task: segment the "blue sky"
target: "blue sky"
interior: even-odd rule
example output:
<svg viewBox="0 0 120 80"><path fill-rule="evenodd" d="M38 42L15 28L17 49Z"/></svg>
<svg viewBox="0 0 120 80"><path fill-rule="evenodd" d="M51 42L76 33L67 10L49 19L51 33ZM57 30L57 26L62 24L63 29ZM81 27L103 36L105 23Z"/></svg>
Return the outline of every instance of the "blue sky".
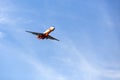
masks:
<svg viewBox="0 0 120 80"><path fill-rule="evenodd" d="M0 0L0 66L0 80L120 80L120 13L119 8L120 10L119 0L4 0ZM51 26L55 26L56 30L50 34L60 40L60 42L48 40L39 40L33 35L26 33L25 30L29 30L33 31L42 32Z"/></svg>

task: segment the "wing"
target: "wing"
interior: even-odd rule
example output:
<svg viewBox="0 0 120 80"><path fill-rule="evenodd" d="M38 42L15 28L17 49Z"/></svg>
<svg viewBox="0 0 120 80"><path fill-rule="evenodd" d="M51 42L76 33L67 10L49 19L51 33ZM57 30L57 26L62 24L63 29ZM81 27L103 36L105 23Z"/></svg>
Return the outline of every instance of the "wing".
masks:
<svg viewBox="0 0 120 80"><path fill-rule="evenodd" d="M59 40L49 35L48 35L47 39L55 40L59 41Z"/></svg>
<svg viewBox="0 0 120 80"><path fill-rule="evenodd" d="M30 31L26 31L26 32L31 33L35 35L42 35L42 33L34 32Z"/></svg>

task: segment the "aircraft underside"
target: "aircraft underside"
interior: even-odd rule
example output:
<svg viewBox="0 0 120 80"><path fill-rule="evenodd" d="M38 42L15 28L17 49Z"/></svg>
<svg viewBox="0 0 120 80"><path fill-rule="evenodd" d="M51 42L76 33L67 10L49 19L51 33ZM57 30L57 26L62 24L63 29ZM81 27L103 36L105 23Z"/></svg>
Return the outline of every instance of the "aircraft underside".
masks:
<svg viewBox="0 0 120 80"><path fill-rule="evenodd" d="M45 36L44 34L42 35L38 35L37 38L40 39L44 39L48 36Z"/></svg>

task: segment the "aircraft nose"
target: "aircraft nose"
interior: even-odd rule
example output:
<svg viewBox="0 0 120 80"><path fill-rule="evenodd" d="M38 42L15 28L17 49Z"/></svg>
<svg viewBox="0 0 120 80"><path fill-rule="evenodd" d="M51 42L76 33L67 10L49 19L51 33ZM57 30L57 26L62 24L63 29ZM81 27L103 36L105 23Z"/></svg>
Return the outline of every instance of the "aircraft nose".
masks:
<svg viewBox="0 0 120 80"><path fill-rule="evenodd" d="M53 30L56 28L53 26L51 26L50 29Z"/></svg>

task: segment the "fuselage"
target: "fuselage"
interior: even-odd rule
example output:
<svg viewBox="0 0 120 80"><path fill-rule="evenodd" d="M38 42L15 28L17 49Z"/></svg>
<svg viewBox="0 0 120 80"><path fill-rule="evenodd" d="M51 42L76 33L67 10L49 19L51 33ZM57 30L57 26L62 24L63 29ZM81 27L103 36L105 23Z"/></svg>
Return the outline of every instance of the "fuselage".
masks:
<svg viewBox="0 0 120 80"><path fill-rule="evenodd" d="M42 35L37 35L37 38L42 39L43 39L47 38L50 33L55 30L55 27L52 26L46 30Z"/></svg>
<svg viewBox="0 0 120 80"><path fill-rule="evenodd" d="M40 39L44 39L48 36L46 36L43 34L41 35L37 35L37 38Z"/></svg>

